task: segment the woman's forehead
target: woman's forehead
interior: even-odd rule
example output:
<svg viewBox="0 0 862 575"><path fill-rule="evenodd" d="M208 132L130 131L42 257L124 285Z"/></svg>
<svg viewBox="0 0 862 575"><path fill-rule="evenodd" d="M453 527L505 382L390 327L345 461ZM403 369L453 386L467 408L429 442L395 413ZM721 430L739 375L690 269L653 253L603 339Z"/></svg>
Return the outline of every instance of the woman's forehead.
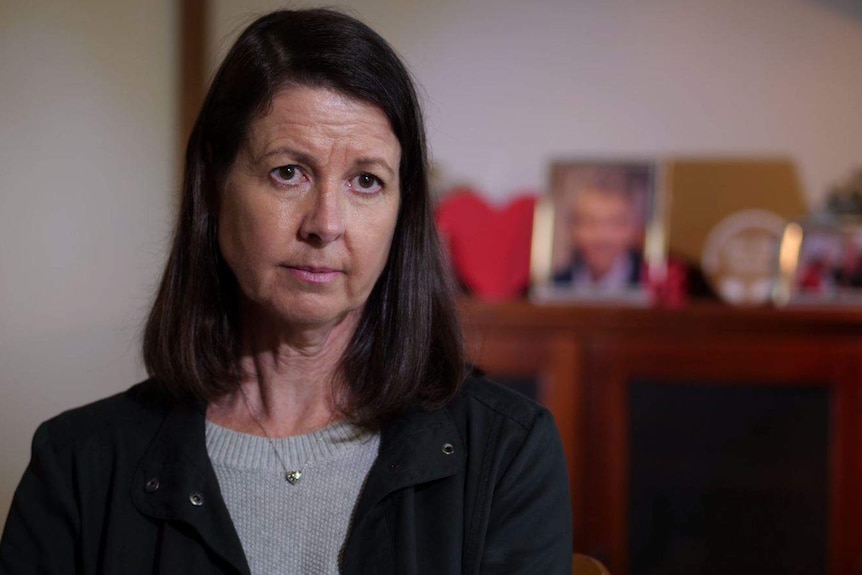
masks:
<svg viewBox="0 0 862 575"><path fill-rule="evenodd" d="M384 155L391 161L397 162L400 157L400 145L384 112L377 106L327 88L300 86L290 86L279 91L274 97L265 114L252 120L247 138L251 153L255 156L268 153L275 148L289 144L311 148L319 148L322 152L336 145L349 147L360 154Z"/></svg>

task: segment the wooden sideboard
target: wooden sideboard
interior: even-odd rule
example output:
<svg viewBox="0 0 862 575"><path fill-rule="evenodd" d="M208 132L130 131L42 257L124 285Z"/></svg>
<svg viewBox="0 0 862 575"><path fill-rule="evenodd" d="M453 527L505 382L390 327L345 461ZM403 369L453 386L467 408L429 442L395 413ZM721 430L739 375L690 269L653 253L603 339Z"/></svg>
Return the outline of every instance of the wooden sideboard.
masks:
<svg viewBox="0 0 862 575"><path fill-rule="evenodd" d="M569 462L577 551L600 557L615 575L698 573L784 573L848 575L862 570L862 309L737 309L714 303L696 304L677 310L609 307L540 306L521 301L497 304L465 300L460 305L471 358L491 376L505 382L532 382L528 390L554 414Z"/></svg>

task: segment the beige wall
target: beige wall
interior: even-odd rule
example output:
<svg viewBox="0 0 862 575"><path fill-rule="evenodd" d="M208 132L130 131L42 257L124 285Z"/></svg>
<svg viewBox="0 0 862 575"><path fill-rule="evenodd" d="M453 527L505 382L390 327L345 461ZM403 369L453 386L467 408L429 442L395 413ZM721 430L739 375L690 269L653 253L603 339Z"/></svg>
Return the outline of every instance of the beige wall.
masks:
<svg viewBox="0 0 862 575"><path fill-rule="evenodd" d="M175 189L175 30L173 1L139 2L128 0L1 0L0 5L0 521L5 517L11 496L29 457L29 441L38 423L60 411L124 389L143 376L137 350L139 328L163 259Z"/></svg>
<svg viewBox="0 0 862 575"><path fill-rule="evenodd" d="M425 90L431 143L436 160L451 179L471 181L495 197L503 197L522 187L543 186L547 159L569 156L650 156L679 153L788 155L796 159L810 205L819 202L830 183L862 164L862 5L856 0L497 0L354 0L343 3L387 38L406 59ZM226 46L233 31L248 20L249 14L286 4L269 0L213 0L214 52Z"/></svg>

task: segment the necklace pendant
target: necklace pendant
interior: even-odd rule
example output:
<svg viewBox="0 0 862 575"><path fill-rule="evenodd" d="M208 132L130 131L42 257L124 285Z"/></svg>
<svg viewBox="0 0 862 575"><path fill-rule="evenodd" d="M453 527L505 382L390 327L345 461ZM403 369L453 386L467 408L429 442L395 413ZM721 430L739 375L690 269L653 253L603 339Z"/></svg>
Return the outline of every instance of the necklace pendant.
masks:
<svg viewBox="0 0 862 575"><path fill-rule="evenodd" d="M285 479L292 485L296 484L301 479L302 475L302 471L296 470L298 471L287 471L285 474Z"/></svg>

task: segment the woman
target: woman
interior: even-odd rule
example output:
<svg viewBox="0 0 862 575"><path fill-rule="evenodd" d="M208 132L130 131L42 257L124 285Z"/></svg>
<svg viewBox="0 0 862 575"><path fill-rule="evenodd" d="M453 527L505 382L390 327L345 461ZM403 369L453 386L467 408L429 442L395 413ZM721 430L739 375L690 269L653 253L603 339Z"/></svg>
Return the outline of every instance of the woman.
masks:
<svg viewBox="0 0 862 575"><path fill-rule="evenodd" d="M40 426L34 438L33 458L16 493L0 547L0 572L5 573L567 573L571 562L571 523L565 465L556 428L545 409L465 372L462 342L430 214L423 126L415 93L404 67L383 39L352 18L327 10L279 11L256 20L239 38L216 75L188 145L182 206L168 265L144 334L144 358L152 378L117 396L64 414Z"/></svg>

